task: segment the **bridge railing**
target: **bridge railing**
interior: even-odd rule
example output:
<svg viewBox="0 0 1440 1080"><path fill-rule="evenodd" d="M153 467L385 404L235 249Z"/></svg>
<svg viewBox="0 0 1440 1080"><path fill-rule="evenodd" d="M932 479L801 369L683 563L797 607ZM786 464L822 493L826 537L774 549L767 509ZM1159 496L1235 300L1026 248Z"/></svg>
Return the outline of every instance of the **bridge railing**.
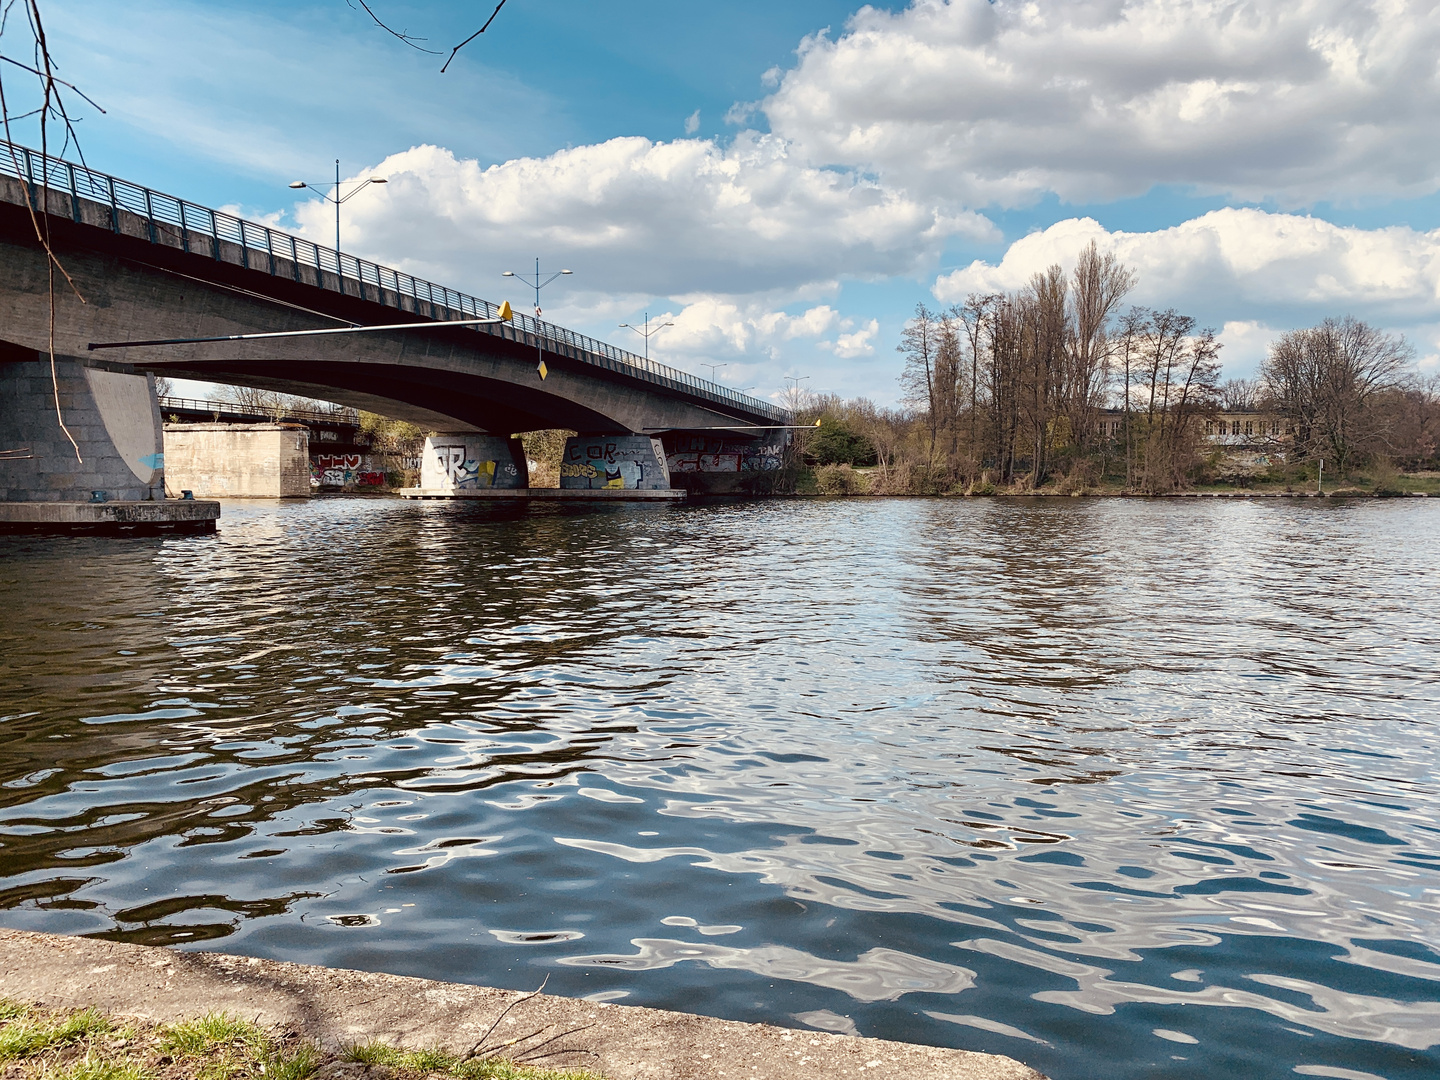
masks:
<svg viewBox="0 0 1440 1080"><path fill-rule="evenodd" d="M312 242L291 234L172 196L0 139L0 173L22 179L30 186L32 206L40 210L41 187L70 196L71 214L80 222L80 198L110 207L112 227L119 232L119 210L124 210L146 221L150 242L157 242L157 224L178 228L185 250L194 250L192 243L219 259L221 240L240 246L248 267L276 272L275 258L286 260L297 270L303 265L345 279L373 286L378 292L407 297L467 317L487 318L498 313L499 305ZM516 312L512 328L484 326L473 329L527 342L568 357L780 423L790 423L789 413L779 407L591 337ZM263 253L266 258L251 265L249 252Z"/></svg>
<svg viewBox="0 0 1440 1080"><path fill-rule="evenodd" d="M160 413L187 412L257 416L265 416L275 419L288 419L359 427L360 419L358 410L344 407L324 411L289 407L282 405L247 405L242 403L205 399L194 399L165 395L158 398Z"/></svg>

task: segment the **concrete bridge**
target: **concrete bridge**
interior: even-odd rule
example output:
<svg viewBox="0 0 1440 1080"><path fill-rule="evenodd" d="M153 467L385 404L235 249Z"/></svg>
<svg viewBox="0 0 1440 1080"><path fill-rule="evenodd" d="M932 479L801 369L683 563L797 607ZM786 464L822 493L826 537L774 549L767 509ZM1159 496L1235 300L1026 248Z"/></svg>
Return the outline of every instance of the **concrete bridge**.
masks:
<svg viewBox="0 0 1440 1080"><path fill-rule="evenodd" d="M497 316L498 305L332 249L0 140L0 379L18 380L8 411L0 414L0 451L32 450L32 462L53 451L65 457L72 448L43 434L21 411L47 410L56 430L48 361L53 348L61 378L71 380L71 408L101 410L105 428L117 415L115 376L162 374L310 396L406 420L451 437L442 476L465 485L473 452L503 458L493 439L546 427L577 431L561 486L671 487L671 462L680 463L693 482L707 473L735 488L775 467L788 413L768 403L555 325L517 314L511 322L461 327L434 325L415 330L89 351L91 343L300 331L328 327L430 324ZM0 496L12 501L65 499L108 477L67 466L45 481L37 478L41 465L18 466L0 453ZM136 477L109 486L154 497L163 482L124 457ZM56 273L53 329L50 320L50 272L37 231L44 233L74 288ZM491 481L505 470L492 461Z"/></svg>

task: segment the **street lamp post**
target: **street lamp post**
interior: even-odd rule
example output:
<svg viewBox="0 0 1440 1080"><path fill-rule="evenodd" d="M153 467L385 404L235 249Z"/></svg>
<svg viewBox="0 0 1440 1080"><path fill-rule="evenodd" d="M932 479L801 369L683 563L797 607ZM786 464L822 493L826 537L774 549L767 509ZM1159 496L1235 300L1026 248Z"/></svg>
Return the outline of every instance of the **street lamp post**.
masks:
<svg viewBox="0 0 1440 1080"><path fill-rule="evenodd" d="M335 160L335 177L332 194L327 194L317 186L300 180L293 181L288 185L292 189L308 189L313 191L323 199L335 205L335 249L338 257L340 249L340 206L369 184L386 184L388 179L381 177L371 177L355 182L355 187L348 193L341 195L340 164L339 159Z"/></svg>
<svg viewBox="0 0 1440 1080"><path fill-rule="evenodd" d="M665 328L674 326L674 322L667 322L658 324L652 328L649 321L648 311L645 313L644 328L626 323L618 324L622 328L629 328L643 337L645 342L644 353L645 358L648 362L648 345L650 337Z"/></svg>
<svg viewBox="0 0 1440 1080"><path fill-rule="evenodd" d="M711 372L711 381L716 382L716 371L729 365L722 362L722 364L704 363L702 362L699 366L709 368Z"/></svg>
<svg viewBox="0 0 1440 1080"><path fill-rule="evenodd" d="M554 281L561 276L568 276L574 272L569 269L561 269L542 281L540 271L540 261L538 256L535 261L535 270L533 278L507 270L501 276L516 278L534 289L535 295L535 317L539 320L542 310L540 304L540 290Z"/></svg>
<svg viewBox="0 0 1440 1080"><path fill-rule="evenodd" d="M785 375L784 379L791 384L786 393L791 413L798 413L806 392L802 390L801 385L804 381L809 381L810 376L797 377Z"/></svg>
<svg viewBox="0 0 1440 1080"><path fill-rule="evenodd" d="M503 272L501 276L518 279L534 289L535 297L534 311L537 324L542 312L540 301L540 290L562 276L568 276L574 272L569 269L562 269L541 280L540 261L536 256L534 278L508 270ZM543 351L537 326L536 340L537 346L537 370L542 380L546 379L548 371L543 358Z"/></svg>

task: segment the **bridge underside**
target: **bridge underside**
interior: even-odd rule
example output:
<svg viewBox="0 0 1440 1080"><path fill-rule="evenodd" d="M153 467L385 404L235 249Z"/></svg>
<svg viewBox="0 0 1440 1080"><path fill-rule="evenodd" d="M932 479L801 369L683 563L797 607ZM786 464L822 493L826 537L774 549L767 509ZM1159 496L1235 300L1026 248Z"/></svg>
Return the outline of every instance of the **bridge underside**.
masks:
<svg viewBox="0 0 1440 1080"><path fill-rule="evenodd" d="M237 357L211 363L139 364L136 368L168 376L249 387L323 400L411 422L427 430L505 434L551 428L608 433L625 431L613 419L574 402L549 396L504 380L439 369L418 369L397 364L352 364L341 361L293 361L286 364L282 377L272 360Z"/></svg>

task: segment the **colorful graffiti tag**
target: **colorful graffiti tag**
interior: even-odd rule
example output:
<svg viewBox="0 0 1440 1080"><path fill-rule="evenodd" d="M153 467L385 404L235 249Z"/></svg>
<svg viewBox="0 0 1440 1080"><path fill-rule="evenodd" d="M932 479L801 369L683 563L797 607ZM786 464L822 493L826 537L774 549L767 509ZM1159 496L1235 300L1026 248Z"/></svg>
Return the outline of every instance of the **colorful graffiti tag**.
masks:
<svg viewBox="0 0 1440 1080"><path fill-rule="evenodd" d="M523 449L519 441L491 436L458 435L432 436L427 440L421 468L421 487L428 490L456 492L489 488L524 488L528 483L528 476L523 469Z"/></svg>
<svg viewBox="0 0 1440 1080"><path fill-rule="evenodd" d="M311 487L341 487L354 485L369 486L382 486L386 483L384 470L360 454L319 454L310 457Z"/></svg>
<svg viewBox="0 0 1440 1080"><path fill-rule="evenodd" d="M659 440L646 436L580 436L567 439L564 458L559 468L561 488L620 489L667 489L670 485L670 478Z"/></svg>
<svg viewBox="0 0 1440 1080"><path fill-rule="evenodd" d="M463 443L450 444L433 444L432 451L435 455L442 474L454 489L461 490L493 487L497 463L493 460L480 461L467 455L467 446Z"/></svg>
<svg viewBox="0 0 1440 1080"><path fill-rule="evenodd" d="M779 470L783 465L784 444L764 445L750 441L684 435L667 439L667 464L671 473L720 472L769 472Z"/></svg>
<svg viewBox="0 0 1440 1080"><path fill-rule="evenodd" d="M418 469L418 459L392 454L322 453L309 456L311 488L383 487L391 483L401 483L404 471Z"/></svg>

